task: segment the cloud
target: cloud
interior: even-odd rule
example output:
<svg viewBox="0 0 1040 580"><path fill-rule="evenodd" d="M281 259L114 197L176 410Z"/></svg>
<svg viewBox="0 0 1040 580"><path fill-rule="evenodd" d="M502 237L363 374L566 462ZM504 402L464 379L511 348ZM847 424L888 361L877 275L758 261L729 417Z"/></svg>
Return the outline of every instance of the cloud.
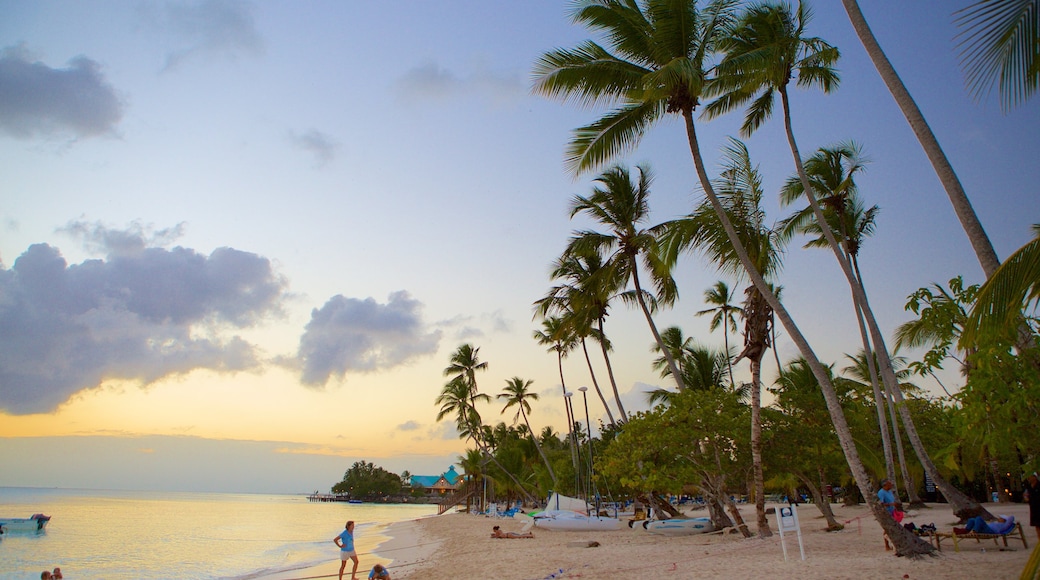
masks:
<svg viewBox="0 0 1040 580"><path fill-rule="evenodd" d="M431 100L445 100L476 95L487 98L498 104L506 104L520 101L528 97L528 91L520 75L503 75L495 72L482 65L475 66L472 72L465 76L460 76L432 61L422 64L409 70L397 83L398 96L408 101Z"/></svg>
<svg viewBox="0 0 1040 580"><path fill-rule="evenodd" d="M15 262L11 269L0 268L0 407L14 414L50 412L77 392L99 386L104 380L123 379L147 385L165 377L198 369L233 372L255 369L259 364L255 347L238 336L226 336L227 329L251 327L267 315L280 314L287 283L273 272L270 261L258 255L229 248L218 248L207 256L190 249L149 247L143 243L137 251L127 251L124 244L104 258L68 265L58 249L46 244L33 244ZM99 237L120 238L114 231ZM97 234L105 234L105 228L97 226Z"/></svg>
<svg viewBox="0 0 1040 580"><path fill-rule="evenodd" d="M397 426L396 429L400 431L413 431L419 429L421 426L417 421L411 420Z"/></svg>
<svg viewBox="0 0 1040 580"><path fill-rule="evenodd" d="M390 294L387 304L381 304L372 298L358 299L338 295L331 298L319 309L314 309L301 339L298 354L304 384L316 387L325 385L332 376L343 377L348 371L371 372L394 367L421 356L435 353L442 333L428 330L421 317L422 304L403 291Z"/></svg>
<svg viewBox="0 0 1040 580"><path fill-rule="evenodd" d="M39 136L70 134L78 138L112 135L124 112L124 105L101 73L99 64L84 56L78 56L69 61L67 68L52 68L38 61L34 61L23 45L0 49L0 132L19 139L29 139Z"/></svg>
<svg viewBox="0 0 1040 580"><path fill-rule="evenodd" d="M174 70L187 61L221 56L233 59L243 55L257 55L263 52L264 41L255 26L252 4L236 0L205 0L198 2L168 2L157 11L147 7L145 16L153 26L170 35L177 47L167 54L164 71Z"/></svg>
<svg viewBox="0 0 1040 580"><path fill-rule="evenodd" d="M290 143L296 148L313 155L315 159L315 165L318 167L323 167L333 160L339 148L339 144L331 136L316 130L312 129L302 134L298 134L292 131L289 136Z"/></svg>

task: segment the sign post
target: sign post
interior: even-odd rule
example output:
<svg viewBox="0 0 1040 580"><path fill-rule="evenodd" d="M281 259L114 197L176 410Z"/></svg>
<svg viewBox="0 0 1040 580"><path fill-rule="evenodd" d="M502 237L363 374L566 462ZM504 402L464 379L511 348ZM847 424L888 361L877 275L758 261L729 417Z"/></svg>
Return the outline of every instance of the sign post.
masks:
<svg viewBox="0 0 1040 580"><path fill-rule="evenodd" d="M785 533L795 532L797 538L801 557L801 560L805 561L805 555L801 532L797 512L797 506L791 505L779 508L775 510L785 561L788 560L785 537Z"/></svg>

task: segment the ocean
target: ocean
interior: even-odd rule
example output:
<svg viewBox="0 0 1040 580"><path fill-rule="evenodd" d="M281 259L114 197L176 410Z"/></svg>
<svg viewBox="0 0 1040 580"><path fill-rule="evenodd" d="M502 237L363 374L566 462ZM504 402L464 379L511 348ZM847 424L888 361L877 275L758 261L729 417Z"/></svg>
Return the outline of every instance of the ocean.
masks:
<svg viewBox="0 0 1040 580"><path fill-rule="evenodd" d="M359 576L377 562L387 562L373 553L378 544L388 539L386 529L389 524L436 514L436 505L362 504L309 502L305 495L287 495L17 488L0 488L0 516L25 518L39 512L53 517L42 533L13 532L0 536L0 580L38 580L41 572L59 566L68 580L248 580L338 560L338 550L331 540L343 530L346 520L355 520L356 548L360 558Z"/></svg>

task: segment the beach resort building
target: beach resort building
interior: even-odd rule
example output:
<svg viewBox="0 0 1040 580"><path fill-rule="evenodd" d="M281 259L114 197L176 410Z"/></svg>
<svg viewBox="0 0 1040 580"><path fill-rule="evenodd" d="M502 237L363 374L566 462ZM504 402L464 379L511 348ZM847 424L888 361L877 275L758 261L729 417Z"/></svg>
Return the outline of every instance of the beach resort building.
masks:
<svg viewBox="0 0 1040 580"><path fill-rule="evenodd" d="M440 475L429 476L417 475L411 475L409 484L413 489L421 489L425 490L427 494L439 494L441 495L455 491L462 477L455 470L455 466L450 466L448 470Z"/></svg>

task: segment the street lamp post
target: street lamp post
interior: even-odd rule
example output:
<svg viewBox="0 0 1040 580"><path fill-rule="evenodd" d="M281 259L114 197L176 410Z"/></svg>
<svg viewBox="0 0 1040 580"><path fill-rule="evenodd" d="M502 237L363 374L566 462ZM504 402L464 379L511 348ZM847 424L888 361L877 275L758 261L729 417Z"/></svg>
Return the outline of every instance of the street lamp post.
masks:
<svg viewBox="0 0 1040 580"><path fill-rule="evenodd" d="M565 405L567 413L567 418L569 422L569 434L572 456L572 461L575 473L575 484L574 489L576 494L580 488L580 472L576 436L574 432L574 418L572 404L572 400L573 392L564 392L565 401Z"/></svg>
<svg viewBox="0 0 1040 580"><path fill-rule="evenodd" d="M588 433L589 459L589 484L595 498L596 513L599 514L599 500L594 481L594 462L591 425L587 403L587 395L588 387L582 385L578 390L582 392L586 418L586 422Z"/></svg>

